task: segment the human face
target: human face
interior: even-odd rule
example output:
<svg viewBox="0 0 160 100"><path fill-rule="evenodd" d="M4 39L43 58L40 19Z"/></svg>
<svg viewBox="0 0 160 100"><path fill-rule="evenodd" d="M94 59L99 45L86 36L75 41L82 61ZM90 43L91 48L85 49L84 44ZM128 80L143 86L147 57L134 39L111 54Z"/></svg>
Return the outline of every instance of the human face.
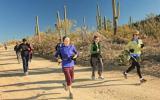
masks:
<svg viewBox="0 0 160 100"><path fill-rule="evenodd" d="M66 37L64 40L64 45L67 46L70 44L70 38Z"/></svg>
<svg viewBox="0 0 160 100"><path fill-rule="evenodd" d="M26 42L28 41L23 41L24 44L28 43Z"/></svg>
<svg viewBox="0 0 160 100"><path fill-rule="evenodd" d="M99 37L94 39L95 43L98 43L99 41Z"/></svg>
<svg viewBox="0 0 160 100"><path fill-rule="evenodd" d="M138 39L139 37L139 35L138 34L134 34L133 37L134 39Z"/></svg>

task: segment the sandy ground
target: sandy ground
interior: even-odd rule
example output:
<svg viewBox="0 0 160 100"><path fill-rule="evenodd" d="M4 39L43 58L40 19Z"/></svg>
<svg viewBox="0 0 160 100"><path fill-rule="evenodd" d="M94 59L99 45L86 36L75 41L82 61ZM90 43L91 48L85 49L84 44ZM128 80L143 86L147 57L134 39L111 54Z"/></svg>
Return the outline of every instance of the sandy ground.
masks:
<svg viewBox="0 0 160 100"><path fill-rule="evenodd" d="M64 76L60 69L61 67L55 63L45 59L37 57L33 57L33 59L31 63L30 62L29 74L28 76L24 76L22 70L22 64L18 64L13 48L10 47L6 52L2 47L0 50L0 100L57 100L68 100L68 92L64 91L63 86L62 88L62 83L64 79ZM105 79L103 80L98 80L92 81L90 78L91 74L90 69L91 71L90 67L84 67L76 66L75 69L75 81L73 84L74 100L160 100L160 79L152 76L146 75L143 76L148 80L147 83L146 83L139 85L139 81L138 77L135 73L131 73L128 78L127 80L123 78L122 72L116 71L105 71L104 74Z"/></svg>

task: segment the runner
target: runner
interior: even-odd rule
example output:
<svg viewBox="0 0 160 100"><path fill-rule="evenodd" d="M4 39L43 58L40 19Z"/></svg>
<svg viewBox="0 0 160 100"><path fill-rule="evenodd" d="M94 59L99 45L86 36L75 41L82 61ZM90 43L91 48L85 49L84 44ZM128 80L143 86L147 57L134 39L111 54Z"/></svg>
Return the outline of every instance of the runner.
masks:
<svg viewBox="0 0 160 100"><path fill-rule="evenodd" d="M57 43L57 45L55 47L55 51L57 52L59 50L63 43L62 43L61 39L59 39L59 43ZM60 53L59 56L61 58L62 58ZM59 66L60 64L62 62L59 62Z"/></svg>
<svg viewBox="0 0 160 100"><path fill-rule="evenodd" d="M4 49L7 50L7 45L8 44L4 43Z"/></svg>
<svg viewBox="0 0 160 100"><path fill-rule="evenodd" d="M18 50L19 51L21 52L21 56L23 63L23 70L25 75L28 75L28 65L29 67L28 63L29 59L29 54L30 48L27 43L27 40L25 38L21 41L24 42L20 44Z"/></svg>
<svg viewBox="0 0 160 100"><path fill-rule="evenodd" d="M20 63L20 51L18 51L19 46L19 42L16 42L16 46L15 44L14 50L16 53L18 63Z"/></svg>
<svg viewBox="0 0 160 100"><path fill-rule="evenodd" d="M92 80L95 80L96 79L95 75L96 67L98 68L98 77L99 75L98 79L104 79L103 74L102 76L103 70L103 63L101 53L101 46L99 40L100 42L100 38L99 37L95 35L93 41L93 43L91 45L91 60L90 61L92 69L92 77L91 75Z"/></svg>
<svg viewBox="0 0 160 100"><path fill-rule="evenodd" d="M75 46L70 44L70 38L68 37L63 37L63 43L61 47L60 47L58 51L57 50L55 56L58 62L62 62L62 69L64 73L65 77L65 81L67 82L63 83L64 88L66 91L69 90L69 96L72 100L73 99L72 84L72 83L74 79L74 66L75 64L74 59L78 58L77 57L77 53L78 54L76 50ZM59 59L58 60L58 56L60 56L61 54L61 58Z"/></svg>
<svg viewBox="0 0 160 100"><path fill-rule="evenodd" d="M140 83L143 83L147 81L147 80L142 77L140 67L140 63L139 63L141 59L140 58L141 54L141 50L144 46L144 45L142 41L139 37L139 31L136 31L135 33L134 31L133 38L127 45L126 48L129 52L130 56L131 66L124 72L123 73L124 76L127 80L127 74L134 69L135 69L136 66L137 72L137 73L140 79Z"/></svg>

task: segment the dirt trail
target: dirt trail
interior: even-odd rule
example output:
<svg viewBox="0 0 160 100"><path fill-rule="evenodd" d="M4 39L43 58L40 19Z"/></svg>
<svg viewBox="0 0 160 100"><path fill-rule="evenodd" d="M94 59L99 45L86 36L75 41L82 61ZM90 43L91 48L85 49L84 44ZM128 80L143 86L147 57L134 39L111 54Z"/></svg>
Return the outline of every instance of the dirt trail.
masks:
<svg viewBox="0 0 160 100"><path fill-rule="evenodd" d="M0 100L56 100L54 99L63 100L67 100L68 98L68 94L62 87L62 83L64 79L63 73L62 73L60 68L57 64L45 59L37 57L33 57L33 59L30 65L29 75L28 76L24 76L22 72L22 64L18 64L13 50L11 49L14 47L10 47L7 51L3 50L3 48L0 49ZM160 100L160 79L158 78L147 75L145 75L145 77L148 81L147 83L140 85L139 84L138 78L136 74L131 73L126 81L122 76L122 72L116 71L105 71L104 74L105 79L103 80L96 80L94 81L90 80L90 67L80 67L76 66L75 69L75 81L73 85L74 96L74 100Z"/></svg>

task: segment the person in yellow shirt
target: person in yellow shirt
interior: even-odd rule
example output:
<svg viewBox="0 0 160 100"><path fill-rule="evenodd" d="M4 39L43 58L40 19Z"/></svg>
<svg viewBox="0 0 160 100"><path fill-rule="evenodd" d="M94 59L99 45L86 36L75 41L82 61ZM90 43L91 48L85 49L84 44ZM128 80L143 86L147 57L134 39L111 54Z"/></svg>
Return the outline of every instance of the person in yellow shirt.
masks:
<svg viewBox="0 0 160 100"><path fill-rule="evenodd" d="M129 60L131 61L131 65L127 70L123 72L124 77L127 79L127 74L134 69L135 69L136 66L137 72L137 73L140 79L140 83L143 83L147 81L147 80L142 77L140 67L140 62L139 64L140 61L141 51L144 46L143 42L142 41L139 37L139 31L135 31L133 35L133 36L132 40L128 43L125 49L129 52L130 57Z"/></svg>

